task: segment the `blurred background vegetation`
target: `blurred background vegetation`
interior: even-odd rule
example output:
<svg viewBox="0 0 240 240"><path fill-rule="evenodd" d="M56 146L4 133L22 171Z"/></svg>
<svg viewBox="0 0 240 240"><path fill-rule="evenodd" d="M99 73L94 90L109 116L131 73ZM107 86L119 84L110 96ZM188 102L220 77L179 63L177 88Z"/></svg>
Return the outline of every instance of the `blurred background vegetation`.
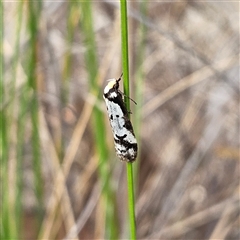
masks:
<svg viewBox="0 0 240 240"><path fill-rule="evenodd" d="M0 9L1 21L1 137L1 239L128 239L127 199L125 163L120 162L115 155L112 135L102 96L102 91L107 79L119 77L122 71L121 62L121 39L119 5L117 1L17 1L13 2L1 1ZM140 147L139 156L135 164L137 235L139 239L240 239L239 194L239 2L199 1L164 2L158 1L130 1L128 5L131 96L139 105L131 105L132 119Z"/></svg>

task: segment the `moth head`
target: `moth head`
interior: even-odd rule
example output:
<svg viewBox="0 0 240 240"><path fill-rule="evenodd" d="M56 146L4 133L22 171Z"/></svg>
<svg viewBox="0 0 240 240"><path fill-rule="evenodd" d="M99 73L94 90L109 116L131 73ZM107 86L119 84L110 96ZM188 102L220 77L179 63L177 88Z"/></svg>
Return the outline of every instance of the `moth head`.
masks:
<svg viewBox="0 0 240 240"><path fill-rule="evenodd" d="M108 93L111 89L113 89L117 91L119 87L119 81L121 80L122 74L119 79L111 79L107 80L108 82L107 86L104 88L104 94Z"/></svg>

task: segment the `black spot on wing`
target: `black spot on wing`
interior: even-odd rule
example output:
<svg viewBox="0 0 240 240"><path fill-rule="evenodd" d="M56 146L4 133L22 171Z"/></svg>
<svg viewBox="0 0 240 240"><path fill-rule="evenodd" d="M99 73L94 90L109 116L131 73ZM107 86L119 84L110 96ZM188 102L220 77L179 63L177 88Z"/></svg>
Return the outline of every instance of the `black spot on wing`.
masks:
<svg viewBox="0 0 240 240"><path fill-rule="evenodd" d="M126 139L127 134L122 135L124 136L120 136L116 134L115 133L115 137L119 140L123 141L124 139L125 137Z"/></svg>
<svg viewBox="0 0 240 240"><path fill-rule="evenodd" d="M127 151L128 150L131 148L135 151L137 152L138 149L137 144L138 143L131 143L123 139L126 137L125 135L119 138L118 139L114 138L115 143L125 147ZM118 135L117 137L119 137Z"/></svg>

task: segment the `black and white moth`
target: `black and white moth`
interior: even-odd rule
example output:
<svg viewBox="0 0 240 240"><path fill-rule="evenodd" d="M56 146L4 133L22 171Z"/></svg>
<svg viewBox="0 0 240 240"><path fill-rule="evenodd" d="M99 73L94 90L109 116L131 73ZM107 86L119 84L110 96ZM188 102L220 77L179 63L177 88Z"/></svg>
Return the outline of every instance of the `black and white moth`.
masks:
<svg viewBox="0 0 240 240"><path fill-rule="evenodd" d="M107 85L104 89L103 97L106 103L107 109L108 114L114 138L115 149L117 155L121 161L132 162L136 160L138 147L137 146L137 142L134 133L132 125L128 115L129 113L124 103L122 94L119 89L119 82L122 76L118 79L108 79L109 83Z"/></svg>

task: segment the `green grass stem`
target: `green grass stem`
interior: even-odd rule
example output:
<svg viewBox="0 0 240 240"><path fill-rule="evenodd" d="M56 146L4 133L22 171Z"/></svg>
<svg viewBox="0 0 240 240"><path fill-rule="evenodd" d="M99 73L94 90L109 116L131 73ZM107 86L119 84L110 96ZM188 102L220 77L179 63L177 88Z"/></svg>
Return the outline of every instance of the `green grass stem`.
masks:
<svg viewBox="0 0 240 240"><path fill-rule="evenodd" d="M2 211L0 215L0 239L4 239L15 238L17 237L16 227L15 223L10 220L12 220L11 213L12 215L11 207L9 201L9 190L8 185L9 187L8 176L8 168L9 146L9 135L8 133L9 129L7 124L9 119L7 115L6 107L4 107L4 104L7 99L6 93L7 89L6 84L4 84L3 77L4 66L3 43L4 33L3 22L4 20L3 3L4 2L0 1L0 89L1 103L0 122L1 126L0 127L0 141L1 145L0 149L1 159L0 176L2 197L1 208Z"/></svg>
<svg viewBox="0 0 240 240"><path fill-rule="evenodd" d="M128 46L128 31L127 10L127 5L126 0L122 0L120 1L121 5L121 9L120 7L121 15L121 25L122 47L122 58L123 76L124 82L123 80L124 88L124 94L128 97L130 92L129 85L129 77ZM129 215L130 231L131 239L136 239L136 231L135 210L135 206L134 191L133 172L132 163L127 163L127 172L128 194L128 201ZM128 110L129 112L130 110L130 99L125 97L125 103Z"/></svg>
<svg viewBox="0 0 240 240"><path fill-rule="evenodd" d="M0 7L0 11L1 21L0 25L1 29L0 46L1 44L1 60L0 69L1 78L0 82L1 102L1 112L0 114L1 130L0 134L1 138L1 169L2 191L3 195L2 204L1 227L1 239L15 239L20 237L20 227L19 223L21 222L21 204L22 188L18 189L18 186L22 186L22 182L23 176L22 171L18 173L20 162L13 158L10 160L9 158L13 152L10 152L11 141L12 139L11 134L11 130L14 129L15 120L14 113L14 109L15 89L17 66L19 59L19 51L20 33L22 22L22 12L23 2L18 2L18 8L16 22L16 37L14 49L12 73L12 77L11 81L9 85L4 84L3 78L4 72L3 73L4 66L3 47L2 43L4 35L3 20L3 6L1 0ZM12 175L16 176L16 185L10 189L9 175L12 176ZM16 169L9 169L9 161L9 159L13 165L13 162L16 162ZM13 199L13 195L17 197ZM18 172L11 172L16 170ZM19 141L18 137L16 141ZM10 195L10 190L11 192L11 198Z"/></svg>
<svg viewBox="0 0 240 240"><path fill-rule="evenodd" d="M106 138L106 133L104 119L104 115L101 110L94 106L93 113L93 122L96 145L97 150L99 157L99 176L103 186L104 186L103 191L104 207L103 211L106 211L106 224L102 224L106 226L105 233L105 239L118 239L118 227L115 208L116 203L113 194L114 194L113 189L109 180L110 176L110 171L108 159L108 152ZM97 54L97 50L95 44L95 33L93 27L93 21L92 14L91 1L87 1L85 2L81 2L82 12L83 17L82 20L82 30L84 35L85 41L86 50L85 55L85 62L88 74L88 77L90 85L90 91L102 102L102 91L98 90L102 88L98 84L96 80L98 69Z"/></svg>
<svg viewBox="0 0 240 240"><path fill-rule="evenodd" d="M28 58L28 64L27 79L29 90L33 92L33 94L30 109L31 109L30 114L32 128L32 132L31 136L32 140L32 157L33 161L34 183L34 189L38 203L38 220L40 224L43 216L43 204L44 206L43 197L43 182L41 164L41 152L39 130L39 119L38 115L39 109L38 95L37 76L37 62L38 34L39 20L41 15L42 5L42 1L35 2L31 1L28 3L29 17L29 26L28 26L30 38L30 50Z"/></svg>
<svg viewBox="0 0 240 240"><path fill-rule="evenodd" d="M74 61L72 53L72 47L74 39L74 35L76 27L79 22L80 14L80 12L78 8L78 3L75 1L69 1L68 5L67 18L67 29L66 27L67 34L66 39L67 43L67 49L65 54L64 55L64 61L62 77L62 81L60 93L61 106L65 106L68 104L70 96L69 95L70 89L70 85L72 73ZM55 142L59 158L61 163L62 163L64 157L66 153L66 151L65 153L63 130L62 132L63 127L59 128L56 128L55 131L54 135L56 136L55 139L59 139L59 140Z"/></svg>

